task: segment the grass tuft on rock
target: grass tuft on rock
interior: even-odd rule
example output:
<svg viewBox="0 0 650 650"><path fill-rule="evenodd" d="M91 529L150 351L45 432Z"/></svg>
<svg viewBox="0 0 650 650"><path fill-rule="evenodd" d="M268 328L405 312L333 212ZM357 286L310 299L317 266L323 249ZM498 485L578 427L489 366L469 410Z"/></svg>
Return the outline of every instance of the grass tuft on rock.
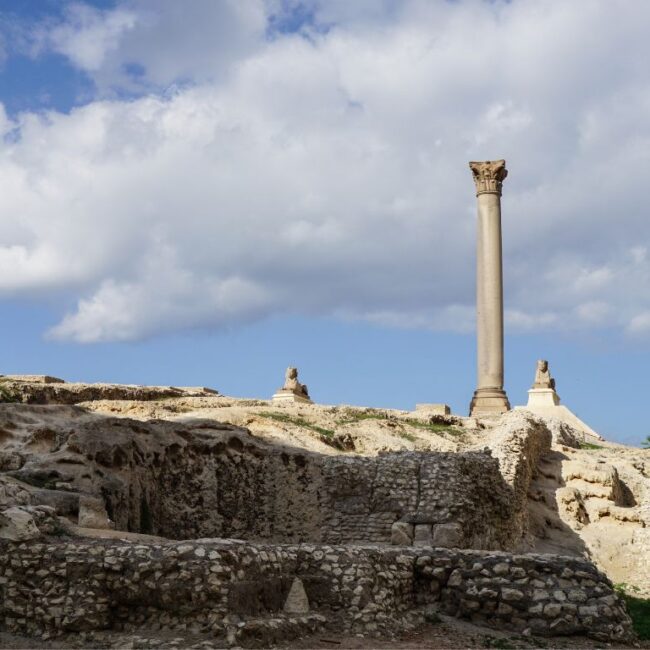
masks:
<svg viewBox="0 0 650 650"><path fill-rule="evenodd" d="M261 412L260 416L280 422L291 424L309 429L328 438L334 437L335 431L314 424L307 421L303 418L298 416L293 416L286 414L270 412Z"/></svg>
<svg viewBox="0 0 650 650"><path fill-rule="evenodd" d="M581 441L583 442L579 442L579 447L580 449L589 450L595 450L604 448L600 445L599 445L592 443Z"/></svg>
<svg viewBox="0 0 650 650"><path fill-rule="evenodd" d="M615 586L616 590L622 597L626 604L627 610L632 620L634 630L641 640L650 640L650 598L641 598L629 592L634 591L638 591L637 587L632 586L622 583Z"/></svg>

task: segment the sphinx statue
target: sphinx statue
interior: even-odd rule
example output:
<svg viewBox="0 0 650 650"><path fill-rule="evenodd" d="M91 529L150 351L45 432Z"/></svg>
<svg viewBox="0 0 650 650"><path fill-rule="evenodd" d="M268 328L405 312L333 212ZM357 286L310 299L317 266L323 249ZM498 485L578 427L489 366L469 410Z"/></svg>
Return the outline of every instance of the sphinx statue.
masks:
<svg viewBox="0 0 650 650"><path fill-rule="evenodd" d="M288 367L285 373L285 382L281 390L287 390L293 392L294 394L309 398L308 390L306 385L302 384L298 381L298 370L294 367Z"/></svg>
<svg viewBox="0 0 650 650"><path fill-rule="evenodd" d="M538 360L537 363L535 378L532 388L535 389L550 389L555 390L555 380L551 377L547 360Z"/></svg>
<svg viewBox="0 0 650 650"><path fill-rule="evenodd" d="M298 372L297 368L289 366L285 373L285 381L283 386L274 394L273 399L274 402L311 402L307 386L298 381Z"/></svg>

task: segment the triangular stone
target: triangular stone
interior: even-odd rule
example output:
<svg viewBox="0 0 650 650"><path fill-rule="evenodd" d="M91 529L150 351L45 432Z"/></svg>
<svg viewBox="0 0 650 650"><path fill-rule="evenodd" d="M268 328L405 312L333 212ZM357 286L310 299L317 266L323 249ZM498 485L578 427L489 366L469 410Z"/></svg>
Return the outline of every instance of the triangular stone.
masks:
<svg viewBox="0 0 650 650"><path fill-rule="evenodd" d="M294 578L294 579L283 608L285 613L292 614L304 614L309 612L309 601L302 582L298 577Z"/></svg>

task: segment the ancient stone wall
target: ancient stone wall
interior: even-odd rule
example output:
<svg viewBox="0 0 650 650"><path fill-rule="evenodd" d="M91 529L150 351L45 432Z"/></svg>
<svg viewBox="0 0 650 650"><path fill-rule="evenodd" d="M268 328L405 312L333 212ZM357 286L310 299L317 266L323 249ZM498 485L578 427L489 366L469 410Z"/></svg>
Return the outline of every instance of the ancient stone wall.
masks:
<svg viewBox="0 0 650 650"><path fill-rule="evenodd" d="M283 542L355 543L364 542L390 543L392 525L401 521L409 534L400 542L463 548L514 549L526 531L527 491L538 459L551 442L548 429L519 415L496 439L492 449L460 453L440 452L392 452L373 457L319 454L262 442L243 428L211 421L176 422L135 420L91 415L76 407L4 405L2 426L10 442L0 454L0 465L7 476L31 489L30 504L50 506L80 525L96 527L101 518L100 498L117 529L180 539L214 537ZM82 505L92 503L92 518Z"/></svg>
<svg viewBox="0 0 650 650"><path fill-rule="evenodd" d="M371 634L389 634L422 617L425 608L433 605L447 612L492 626L534 631L543 634L585 633L604 640L630 638L630 622L608 580L586 561L555 556L515 556L510 554L424 548L392 548L384 546L331 546L297 545L277 546L204 540L172 543L126 543L113 540L58 540L41 543L0 543L0 625L11 632L47 636L87 630L174 630L206 632L234 643L249 645L269 643L270 628L278 628L274 621L286 620L281 611L294 578L302 580L311 610L292 624Z"/></svg>
<svg viewBox="0 0 650 650"><path fill-rule="evenodd" d="M528 629L533 633L544 635L587 634L600 639L622 638L629 633L629 620L621 600L614 591L610 581L590 563L578 558L553 555L512 555L504 553L446 552L437 549L431 554L424 553L417 558L415 568L419 602L437 602L446 613L495 627L521 631Z"/></svg>
<svg viewBox="0 0 650 650"><path fill-rule="evenodd" d="M353 542L390 542L392 524L399 520L426 526L453 522L458 526L459 534L455 544L462 547L507 548L513 532L512 490L503 480L496 460L483 453L394 453L371 457L326 456L295 450L279 450L255 443L247 436L231 434L227 439L190 439L186 445L167 448L158 462L144 463L136 459L126 474L114 475L105 494L109 512L120 528L175 538L222 537L280 542L305 541L341 544ZM130 503L130 508L120 507L123 502Z"/></svg>

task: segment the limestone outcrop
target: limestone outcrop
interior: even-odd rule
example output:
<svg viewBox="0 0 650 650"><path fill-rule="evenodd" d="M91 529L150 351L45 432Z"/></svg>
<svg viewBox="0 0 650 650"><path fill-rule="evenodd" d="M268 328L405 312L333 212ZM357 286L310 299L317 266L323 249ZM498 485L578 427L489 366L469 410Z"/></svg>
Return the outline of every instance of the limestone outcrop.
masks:
<svg viewBox="0 0 650 650"><path fill-rule="evenodd" d="M68 382L48 376L10 375L12 376L0 376L0 396L3 401L37 404L75 404L86 401L97 400L128 400L147 401L173 398L211 396L218 395L218 391L208 388L196 387L147 386L98 383L93 384Z"/></svg>

